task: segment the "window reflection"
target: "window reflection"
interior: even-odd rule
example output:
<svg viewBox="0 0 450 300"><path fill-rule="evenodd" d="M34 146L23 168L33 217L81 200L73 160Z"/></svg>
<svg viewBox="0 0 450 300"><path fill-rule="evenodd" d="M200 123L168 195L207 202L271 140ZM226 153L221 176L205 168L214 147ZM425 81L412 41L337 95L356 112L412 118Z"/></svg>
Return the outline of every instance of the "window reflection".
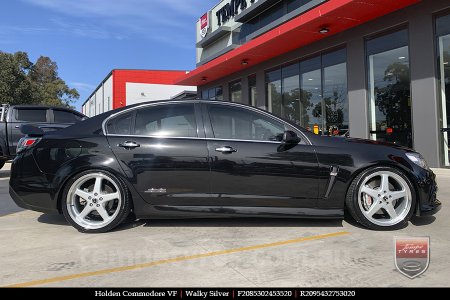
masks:
<svg viewBox="0 0 450 300"><path fill-rule="evenodd" d="M441 111L440 124L441 128L449 130L450 126L450 15L443 16L436 19L436 30L438 41L438 53L439 75L439 79L441 102ZM449 143L450 133L444 131L442 137L442 152L443 162L445 166L450 166L450 150Z"/></svg>
<svg viewBox="0 0 450 300"><path fill-rule="evenodd" d="M229 90L230 98L231 102L242 103L242 85L240 80L237 81L229 83Z"/></svg>
<svg viewBox="0 0 450 300"><path fill-rule="evenodd" d="M212 88L203 90L201 94L202 98L202 99L209 100L223 100L223 91L221 86L220 86Z"/></svg>
<svg viewBox="0 0 450 300"><path fill-rule="evenodd" d="M280 68L266 73L266 86L269 111L293 122L311 131L315 130L317 134L332 135L345 135L349 134L348 98L347 85L346 52L345 48L337 51L329 53Z"/></svg>
<svg viewBox="0 0 450 300"><path fill-rule="evenodd" d="M248 77L249 95L249 104L256 107L257 105L257 94L256 79L256 75L252 75Z"/></svg>
<svg viewBox="0 0 450 300"><path fill-rule="evenodd" d="M409 147L413 147L413 142L411 118L411 102L409 56L408 46L403 44L407 42L407 31L403 30L390 35L381 37L368 42L369 80L369 92L370 130L371 138L375 140L391 142ZM400 47L394 47L400 44Z"/></svg>

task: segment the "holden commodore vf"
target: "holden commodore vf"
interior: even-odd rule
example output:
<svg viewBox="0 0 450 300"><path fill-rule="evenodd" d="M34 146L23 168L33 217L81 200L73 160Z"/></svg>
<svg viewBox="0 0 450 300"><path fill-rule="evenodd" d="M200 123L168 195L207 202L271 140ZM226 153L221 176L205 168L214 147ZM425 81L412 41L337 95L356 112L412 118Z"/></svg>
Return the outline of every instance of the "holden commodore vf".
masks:
<svg viewBox="0 0 450 300"><path fill-rule="evenodd" d="M197 100L184 101L164 101L141 104L102 114L56 132L44 133L37 127L23 126L22 131L28 135L20 141L11 171L10 194L19 207L41 212L61 214L79 231L89 233L106 232L113 229L130 216L137 219L170 218L262 217L281 218L343 218L347 212L361 225L374 230L391 230L405 227L413 215L421 216L435 214L442 205L436 198L437 187L434 175L421 155L413 150L396 145L360 139L319 136L263 110L235 103Z"/></svg>

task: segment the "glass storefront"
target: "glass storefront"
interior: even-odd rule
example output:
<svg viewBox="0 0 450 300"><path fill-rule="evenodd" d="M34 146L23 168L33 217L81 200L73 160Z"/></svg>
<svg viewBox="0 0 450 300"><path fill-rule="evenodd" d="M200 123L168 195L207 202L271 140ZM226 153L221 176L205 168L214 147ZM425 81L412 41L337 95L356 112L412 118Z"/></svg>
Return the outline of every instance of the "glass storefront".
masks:
<svg viewBox="0 0 450 300"><path fill-rule="evenodd" d="M441 104L441 114L439 123L442 133L442 148L443 164L448 167L450 164L450 151L449 144L450 132L449 134L450 126L450 15L443 16L436 19L436 30L438 42L438 54L439 76L439 80Z"/></svg>
<svg viewBox="0 0 450 300"><path fill-rule="evenodd" d="M329 135L341 135L348 134L349 127L347 80L346 57L346 49L339 50L276 69L266 73L266 88L269 111L298 124L311 131L318 128L320 134Z"/></svg>
<svg viewBox="0 0 450 300"><path fill-rule="evenodd" d="M202 99L209 100L218 100L222 101L223 99L223 90L221 86L203 90L202 93Z"/></svg>
<svg viewBox="0 0 450 300"><path fill-rule="evenodd" d="M387 35L368 40L366 44L368 64L368 84L369 106L369 124L370 136L372 140L391 142L412 148L413 146L411 96L411 85L408 40L408 30L404 29Z"/></svg>
<svg viewBox="0 0 450 300"><path fill-rule="evenodd" d="M256 107L257 105L257 92L256 79L256 75L252 75L248 77L249 96L249 104Z"/></svg>
<svg viewBox="0 0 450 300"><path fill-rule="evenodd" d="M280 116L282 115L281 106L282 108L282 102L281 79L281 69L277 69L266 73L266 96L268 107L267 105L268 111Z"/></svg>
<svg viewBox="0 0 450 300"><path fill-rule="evenodd" d="M231 102L242 103L242 87L241 80L237 80L239 81L230 82L229 85L229 90L230 100Z"/></svg>

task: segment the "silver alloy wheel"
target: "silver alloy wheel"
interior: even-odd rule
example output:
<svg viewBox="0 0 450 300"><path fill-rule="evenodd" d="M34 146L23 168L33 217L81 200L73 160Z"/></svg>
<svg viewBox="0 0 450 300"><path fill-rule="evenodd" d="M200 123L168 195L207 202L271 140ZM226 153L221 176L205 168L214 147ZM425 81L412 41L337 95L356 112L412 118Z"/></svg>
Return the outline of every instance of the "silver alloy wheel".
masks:
<svg viewBox="0 0 450 300"><path fill-rule="evenodd" d="M384 227L396 225L405 219L411 210L412 202L412 196L410 188L407 182L399 175L393 172L387 171L379 171L367 176L359 187L358 196L358 203L362 213L371 223Z"/></svg>
<svg viewBox="0 0 450 300"><path fill-rule="evenodd" d="M82 227L90 230L102 228L113 222L119 213L122 202L122 197L118 186L113 179L102 173L92 173L83 176L76 180L72 185L68 193L66 201L67 210L72 220Z"/></svg>

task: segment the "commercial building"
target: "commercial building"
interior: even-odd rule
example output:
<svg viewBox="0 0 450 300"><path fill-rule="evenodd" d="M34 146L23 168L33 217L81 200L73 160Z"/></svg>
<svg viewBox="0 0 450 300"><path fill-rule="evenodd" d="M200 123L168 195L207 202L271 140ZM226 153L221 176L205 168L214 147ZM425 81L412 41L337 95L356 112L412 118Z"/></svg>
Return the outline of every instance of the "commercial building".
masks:
<svg viewBox="0 0 450 300"><path fill-rule="evenodd" d="M444 0L223 0L201 17L197 23L197 68L179 79L174 83L198 86L202 98L246 103L265 109L321 134L331 135L348 134L352 137L367 138L379 141L387 141L414 148L422 153L433 167L450 167L448 133L442 132L450 126L450 1Z"/></svg>
<svg viewBox="0 0 450 300"><path fill-rule="evenodd" d="M166 99L188 99L197 97L196 86L173 85L175 80L186 74L186 71L171 71L149 70L113 70L108 75L89 97L82 106L82 112L88 116L94 116L107 111L142 102Z"/></svg>

